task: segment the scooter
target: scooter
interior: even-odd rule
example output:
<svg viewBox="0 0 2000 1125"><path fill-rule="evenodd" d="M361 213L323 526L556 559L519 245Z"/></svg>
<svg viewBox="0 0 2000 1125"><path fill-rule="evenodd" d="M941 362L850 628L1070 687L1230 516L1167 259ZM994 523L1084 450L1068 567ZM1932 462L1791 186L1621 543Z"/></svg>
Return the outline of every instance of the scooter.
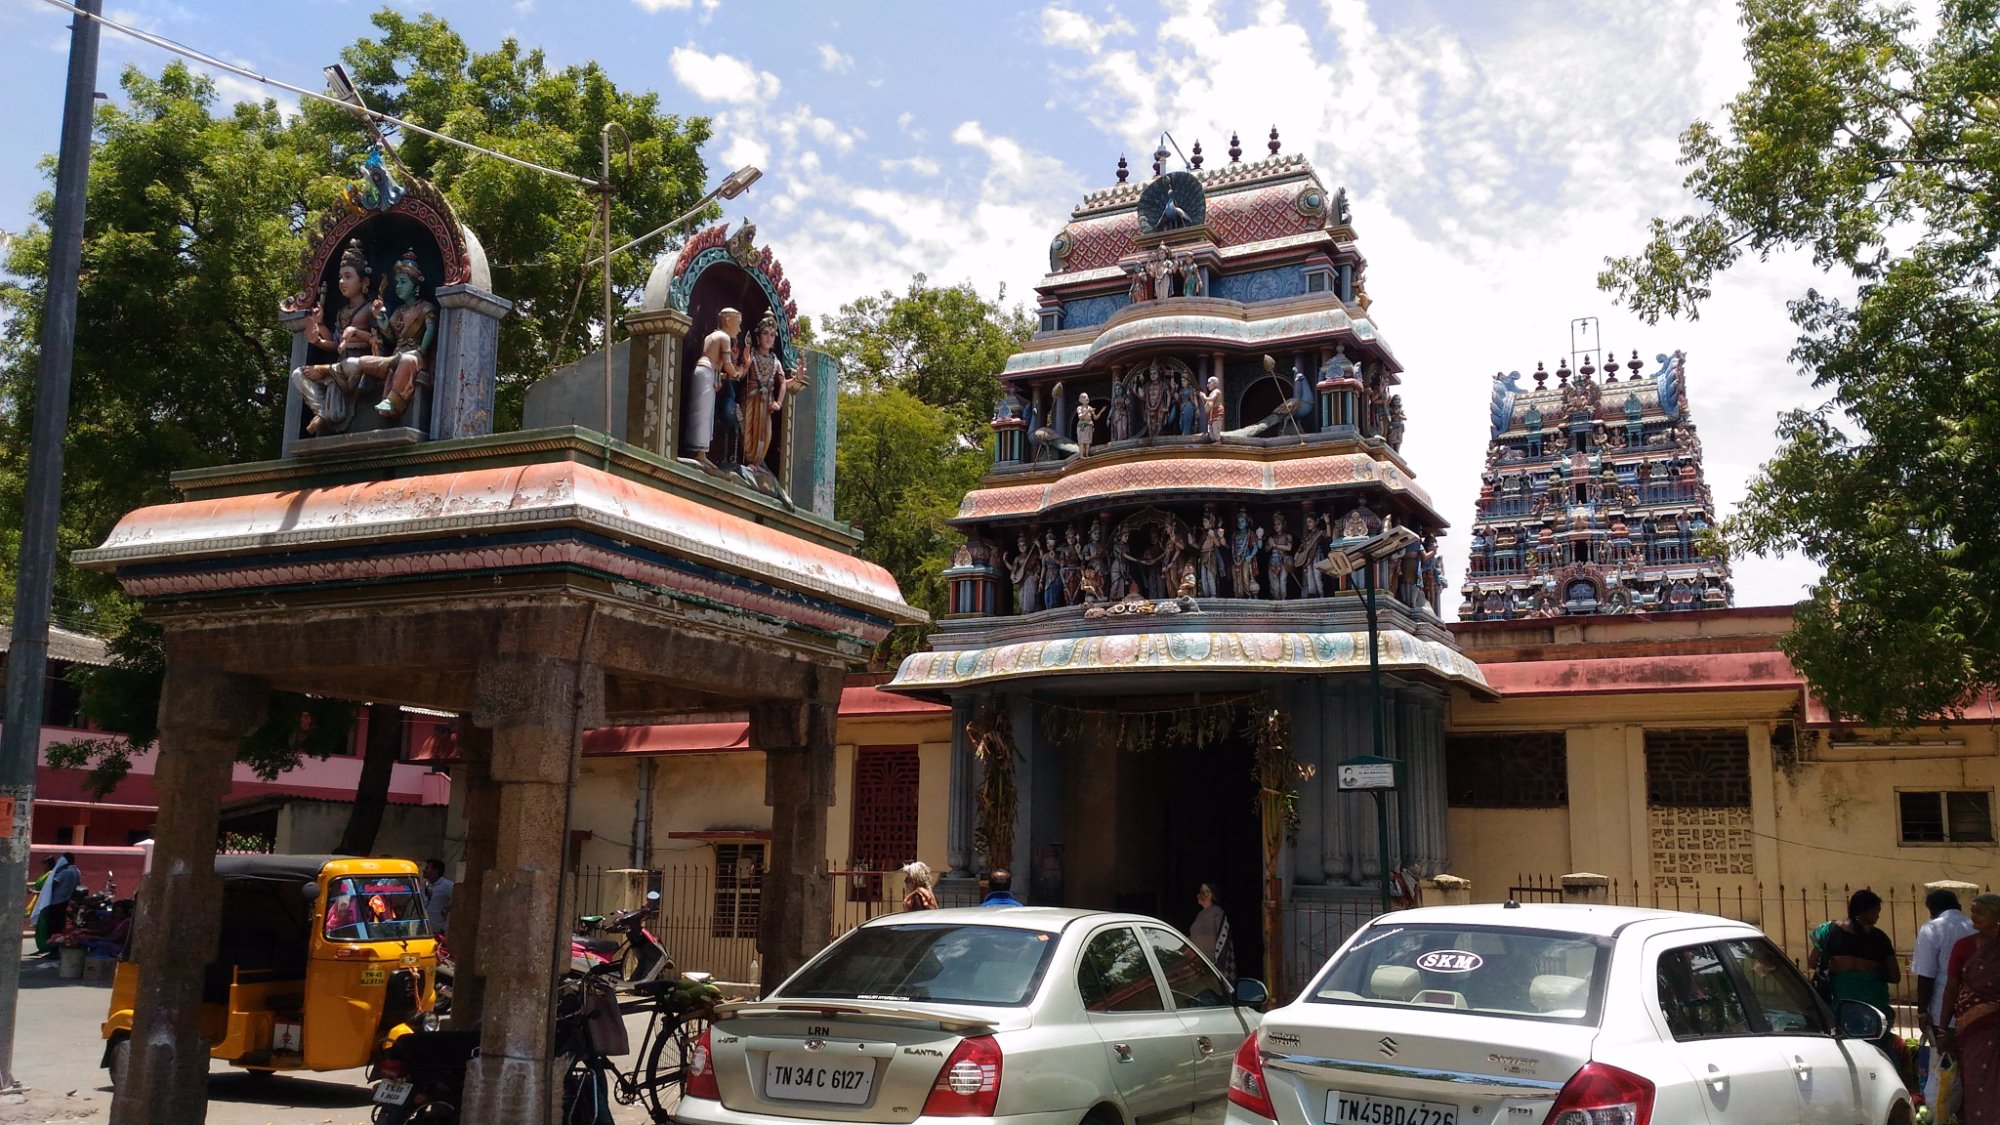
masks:
<svg viewBox="0 0 2000 1125"><path fill-rule="evenodd" d="M629 950L632 959L632 974L624 979L635 983L655 980L672 965L665 950L644 924L647 917L657 913L660 896L657 890L647 893L645 905L611 915L590 915L579 918L571 944L571 969L573 974L611 973L622 976ZM588 936L591 930L614 936L606 937Z"/></svg>

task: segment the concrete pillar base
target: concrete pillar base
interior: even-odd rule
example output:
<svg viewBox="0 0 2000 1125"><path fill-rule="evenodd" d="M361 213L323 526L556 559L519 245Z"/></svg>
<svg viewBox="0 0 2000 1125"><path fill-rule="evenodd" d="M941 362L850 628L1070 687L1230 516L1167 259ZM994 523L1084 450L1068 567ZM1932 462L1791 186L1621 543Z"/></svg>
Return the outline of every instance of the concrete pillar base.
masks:
<svg viewBox="0 0 2000 1125"><path fill-rule="evenodd" d="M467 1122L502 1122L534 1125L561 1120L561 1083L549 1060L484 1054L470 1061L467 1072L466 1097L460 1119Z"/></svg>

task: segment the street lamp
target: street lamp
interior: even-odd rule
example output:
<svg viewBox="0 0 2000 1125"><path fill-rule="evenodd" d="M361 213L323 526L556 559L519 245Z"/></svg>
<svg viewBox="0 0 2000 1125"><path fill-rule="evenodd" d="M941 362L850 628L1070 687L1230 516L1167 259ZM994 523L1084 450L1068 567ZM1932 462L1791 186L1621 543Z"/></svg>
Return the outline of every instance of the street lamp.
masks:
<svg viewBox="0 0 2000 1125"><path fill-rule="evenodd" d="M1379 761L1387 761L1384 742L1383 695L1381 686L1376 586L1374 580L1374 564L1398 554L1420 540L1420 536L1406 527L1386 526L1380 533L1352 547L1331 552L1328 558L1317 565L1322 572L1337 577L1349 576L1358 570L1363 574L1369 654L1373 757ZM1392 899L1392 876L1386 815L1385 787L1380 785L1344 786L1373 792L1377 805L1379 861L1381 877L1383 910L1388 910ZM1390 784L1386 789L1394 789L1392 770Z"/></svg>

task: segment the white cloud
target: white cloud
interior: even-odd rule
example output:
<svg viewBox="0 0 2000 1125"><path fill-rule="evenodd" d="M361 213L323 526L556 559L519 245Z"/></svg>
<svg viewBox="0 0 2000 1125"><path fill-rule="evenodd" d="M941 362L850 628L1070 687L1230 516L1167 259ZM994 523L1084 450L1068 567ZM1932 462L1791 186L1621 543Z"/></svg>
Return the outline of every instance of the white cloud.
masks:
<svg viewBox="0 0 2000 1125"><path fill-rule="evenodd" d="M637 6L649 12L659 12L665 10L688 10L692 5L693 0L632 0Z"/></svg>
<svg viewBox="0 0 2000 1125"><path fill-rule="evenodd" d="M705 54L690 47L678 47L669 56L669 66L676 80L699 97L709 101L733 104L754 104L767 102L778 95L781 89L780 79L769 72L756 70L750 63L726 54Z"/></svg>
<svg viewBox="0 0 2000 1125"><path fill-rule="evenodd" d="M941 174L942 168L938 162L927 157L917 156L908 158L898 159L884 158L879 163L883 171L891 175L912 175L926 177L934 177Z"/></svg>
<svg viewBox="0 0 2000 1125"><path fill-rule="evenodd" d="M845 73L852 70L854 63L854 58L830 43L820 43L816 49L820 58L822 69L832 73Z"/></svg>
<svg viewBox="0 0 2000 1125"><path fill-rule="evenodd" d="M1134 30L1131 24L1118 16L1099 24L1077 12L1058 6L1052 6L1043 10L1041 26L1043 42L1048 45L1081 49L1095 55L1101 50L1104 40L1115 35L1131 35Z"/></svg>

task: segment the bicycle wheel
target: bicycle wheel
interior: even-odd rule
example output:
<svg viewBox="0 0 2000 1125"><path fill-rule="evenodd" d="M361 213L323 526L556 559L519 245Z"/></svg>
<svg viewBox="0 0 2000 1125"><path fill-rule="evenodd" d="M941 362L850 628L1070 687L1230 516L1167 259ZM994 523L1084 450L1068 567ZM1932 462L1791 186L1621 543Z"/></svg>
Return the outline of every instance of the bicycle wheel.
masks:
<svg viewBox="0 0 2000 1125"><path fill-rule="evenodd" d="M690 1014L656 1036L647 1064L644 1091L653 1120L657 1123L670 1121L672 1111L678 1104L689 1058L709 1022L705 1016Z"/></svg>

